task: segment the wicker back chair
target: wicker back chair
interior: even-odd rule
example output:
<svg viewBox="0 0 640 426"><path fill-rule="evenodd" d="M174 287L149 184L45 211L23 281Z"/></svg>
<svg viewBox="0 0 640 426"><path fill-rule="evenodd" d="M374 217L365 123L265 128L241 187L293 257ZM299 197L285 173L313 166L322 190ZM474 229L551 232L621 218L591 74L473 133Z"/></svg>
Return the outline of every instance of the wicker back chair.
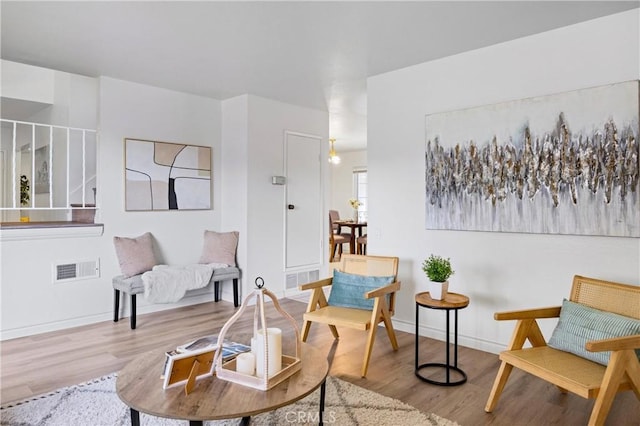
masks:
<svg viewBox="0 0 640 426"><path fill-rule="evenodd" d="M331 286L333 282L333 277L299 286L300 290L313 290L308 305L307 310L303 317L304 321L301 341L305 342L308 336L311 324L315 322L328 325L335 339L339 338L336 326L343 326L368 332L361 374L362 378L366 376L379 322L383 322L393 349L398 351L398 344L391 320L395 305L395 294L400 288L401 283L397 281L398 257L369 256L346 254L341 257L339 270L349 274L373 277L394 276L394 282L385 286L374 289L362 294L362 299L374 299L373 308L369 310L356 308L330 305L323 291L324 287Z"/></svg>
<svg viewBox="0 0 640 426"><path fill-rule="evenodd" d="M485 412L492 412L496 406L513 367L517 368L554 384L563 392L571 392L588 399L596 399L589 421L589 425L604 425L615 396L619 392L632 390L640 401L640 362L635 351L640 349L640 334L599 340L588 341L585 346L586 350L592 352L611 351L609 363L605 366L571 353L549 347L546 342L537 323L536 319L560 317L561 306L556 307L497 313L493 316L497 320L518 320L510 343L506 351L500 353L501 364L485 408ZM575 275L570 296L570 301L603 311L614 313L636 319L640 319L640 286L622 284ZM533 347L523 349L524 344L528 340Z"/></svg>

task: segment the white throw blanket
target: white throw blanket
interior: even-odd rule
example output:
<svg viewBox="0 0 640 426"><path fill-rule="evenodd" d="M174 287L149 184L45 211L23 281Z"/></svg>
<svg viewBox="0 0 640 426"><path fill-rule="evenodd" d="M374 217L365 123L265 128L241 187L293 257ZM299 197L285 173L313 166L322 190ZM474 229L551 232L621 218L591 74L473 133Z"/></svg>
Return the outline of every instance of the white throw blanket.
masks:
<svg viewBox="0 0 640 426"><path fill-rule="evenodd" d="M194 264L182 266L157 265L153 267L152 271L145 272L142 276L144 287L144 295L147 300L154 303L172 303L177 301L184 297L186 291L205 287L210 281L215 268L229 267L225 264L210 263L212 264Z"/></svg>

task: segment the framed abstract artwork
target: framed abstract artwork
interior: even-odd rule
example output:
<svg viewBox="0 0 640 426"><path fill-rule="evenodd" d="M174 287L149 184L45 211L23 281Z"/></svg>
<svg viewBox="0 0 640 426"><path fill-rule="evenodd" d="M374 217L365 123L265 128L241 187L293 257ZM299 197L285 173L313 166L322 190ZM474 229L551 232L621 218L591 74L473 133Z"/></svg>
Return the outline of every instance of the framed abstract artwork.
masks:
<svg viewBox="0 0 640 426"><path fill-rule="evenodd" d="M426 115L425 184L426 193L425 210L426 229L439 229L634 237L640 237L640 173L639 156L640 82L631 81L450 112Z"/></svg>
<svg viewBox="0 0 640 426"><path fill-rule="evenodd" d="M125 210L130 211L202 210L211 209L212 183L212 156L211 147L125 138Z"/></svg>

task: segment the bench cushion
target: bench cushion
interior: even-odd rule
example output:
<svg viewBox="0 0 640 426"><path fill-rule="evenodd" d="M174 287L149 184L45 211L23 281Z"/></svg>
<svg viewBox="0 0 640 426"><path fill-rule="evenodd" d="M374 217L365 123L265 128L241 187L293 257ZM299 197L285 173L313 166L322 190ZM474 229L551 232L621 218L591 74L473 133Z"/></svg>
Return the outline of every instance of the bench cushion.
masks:
<svg viewBox="0 0 640 426"><path fill-rule="evenodd" d="M214 272L211 281L215 282L216 281L220 281L232 279L238 279L240 275L239 268L235 267L226 267L224 268L218 268L214 269Z"/></svg>
<svg viewBox="0 0 640 426"><path fill-rule="evenodd" d="M112 278L112 282L114 289L122 291L129 294L137 294L144 293L144 283L142 279L142 274L129 277L122 275L116 276ZM210 282L221 281L232 279L239 279L240 271L238 267L227 267L214 269Z"/></svg>
<svg viewBox="0 0 640 426"><path fill-rule="evenodd" d="M605 339L640 334L640 320L592 308L582 304L572 302L565 299L562 306L558 323L548 343L550 347L568 352L604 365L608 364L611 353L610 351L592 352L585 350L586 341Z"/></svg>
<svg viewBox="0 0 640 426"><path fill-rule="evenodd" d="M144 284L142 278L142 274L138 275L135 275L131 277L125 277L123 274L112 278L112 282L114 289L122 291L129 294L138 294L144 292Z"/></svg>

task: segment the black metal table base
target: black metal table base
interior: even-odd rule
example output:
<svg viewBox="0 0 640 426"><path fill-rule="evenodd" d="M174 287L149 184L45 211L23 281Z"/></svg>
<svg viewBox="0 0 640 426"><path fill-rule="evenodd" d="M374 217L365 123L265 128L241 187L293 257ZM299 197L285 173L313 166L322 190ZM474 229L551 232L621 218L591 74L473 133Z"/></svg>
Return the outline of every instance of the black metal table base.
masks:
<svg viewBox="0 0 640 426"><path fill-rule="evenodd" d="M415 375L422 380L429 383L437 385L446 386L454 386L462 384L466 382L467 378L466 373L456 366L444 364L445 363L426 363L418 366L415 371ZM440 381L428 378L420 374L420 370L426 369L429 368L444 368L446 371L446 381ZM450 374L452 370L458 373L462 378L457 380L451 380L451 374Z"/></svg>
<svg viewBox="0 0 640 426"><path fill-rule="evenodd" d="M319 426L323 426L323 416L325 405L326 384L326 380L322 382L320 390L319 415ZM139 411L132 408L130 408L131 424L133 426L140 426L140 418ZM247 416L241 419L240 426L248 426L250 423L251 417ZM189 426L203 426L203 421L195 420L189 420Z"/></svg>
<svg viewBox="0 0 640 426"><path fill-rule="evenodd" d="M414 372L417 377L426 382L437 385L446 386L454 386L464 384L467 380L467 375L458 366L458 308L439 308L446 311L446 363L430 363L418 364L419 346L419 313L420 305L416 302L416 320L415 343L415 357ZM444 368L446 376L444 381L440 381L424 377L419 371L428 368ZM454 330L454 360L453 365L450 361L450 310L454 310L455 317ZM451 380L451 373L452 369L463 377L456 380Z"/></svg>

